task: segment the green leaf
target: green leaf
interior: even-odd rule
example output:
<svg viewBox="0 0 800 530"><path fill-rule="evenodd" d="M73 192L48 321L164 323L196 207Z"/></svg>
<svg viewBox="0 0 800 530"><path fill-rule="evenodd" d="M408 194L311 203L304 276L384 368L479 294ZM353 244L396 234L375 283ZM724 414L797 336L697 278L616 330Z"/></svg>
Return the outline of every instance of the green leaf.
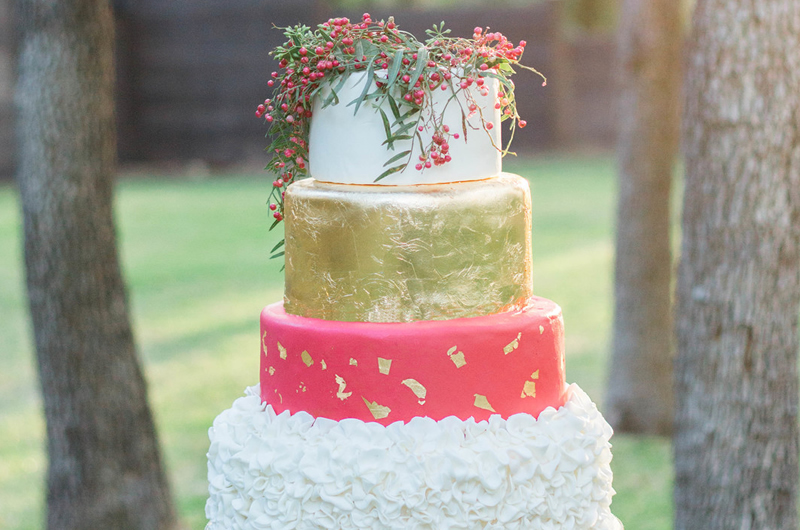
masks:
<svg viewBox="0 0 800 530"><path fill-rule="evenodd" d="M332 104L337 105L339 102L337 91L335 89L331 89L330 93L324 98L322 108L326 108Z"/></svg>
<svg viewBox="0 0 800 530"><path fill-rule="evenodd" d="M285 243L285 239L283 239L271 249L270 253L271 253L275 252L278 248L282 247Z"/></svg>
<svg viewBox="0 0 800 530"><path fill-rule="evenodd" d="M408 122L395 130L395 136L400 135L407 132L416 125L416 122Z"/></svg>
<svg viewBox="0 0 800 530"><path fill-rule="evenodd" d="M417 51L417 59L414 70L411 76L409 84L409 88L413 87L423 74L424 69L427 65L428 52L426 48L420 47Z"/></svg>
<svg viewBox="0 0 800 530"><path fill-rule="evenodd" d="M480 74L485 77L489 77L497 79L507 88L509 92L513 92L514 88L510 80L505 77L494 72L485 71Z"/></svg>
<svg viewBox="0 0 800 530"><path fill-rule="evenodd" d="M355 108L354 115L357 114L358 110L363 102L367 96L373 80L374 62L374 57L369 59L369 65L367 71L365 84L361 94L359 97L349 103L348 106L349 106L355 103L356 107Z"/></svg>
<svg viewBox="0 0 800 530"><path fill-rule="evenodd" d="M388 95L388 99L391 110L395 120L399 119L400 116L399 109L394 99L391 95Z"/></svg>
<svg viewBox="0 0 800 530"><path fill-rule="evenodd" d="M406 112L398 118L395 121L392 125L392 127L393 127L399 123L404 121L420 111L420 109L416 107L412 107L409 111Z"/></svg>
<svg viewBox="0 0 800 530"><path fill-rule="evenodd" d="M383 165L384 167L403 158L411 153L411 150L407 150L397 154L390 159Z"/></svg>
<svg viewBox="0 0 800 530"><path fill-rule="evenodd" d="M386 142L383 143L388 143L388 148L392 150L394 149L393 142L394 140L392 136L390 125L388 118L386 114L382 108L378 107L378 110L381 116L383 123L385 131L386 137Z"/></svg>
<svg viewBox="0 0 800 530"><path fill-rule="evenodd" d="M403 53L403 49L398 49L395 53L393 58L391 67L387 78L388 86L391 87L395 82L399 71L402 65Z"/></svg>
<svg viewBox="0 0 800 530"><path fill-rule="evenodd" d="M406 166L406 164L400 164L402 165L395 166L383 172L380 176L375 179L375 182L377 182L388 176L392 174L403 170Z"/></svg>
<svg viewBox="0 0 800 530"><path fill-rule="evenodd" d="M501 72L505 72L509 74L510 75L516 73L514 69L507 63L506 62L502 62L498 64Z"/></svg>
<svg viewBox="0 0 800 530"><path fill-rule="evenodd" d="M412 135L396 135L384 141L381 145L386 145L390 142L403 141L412 139Z"/></svg>
<svg viewBox="0 0 800 530"><path fill-rule="evenodd" d="M339 81L334 88L331 88L331 94L328 95L323 102L323 108L327 107L331 104L335 105L339 103L338 92L342 89L350 74L349 72L345 72L345 73L341 75Z"/></svg>
<svg viewBox="0 0 800 530"><path fill-rule="evenodd" d="M278 225L280 221L276 219L272 224L269 229L269 231L271 231Z"/></svg>
<svg viewBox="0 0 800 530"><path fill-rule="evenodd" d="M271 255L269 259L274 259L285 255L285 252L283 251L280 252L275 254Z"/></svg>

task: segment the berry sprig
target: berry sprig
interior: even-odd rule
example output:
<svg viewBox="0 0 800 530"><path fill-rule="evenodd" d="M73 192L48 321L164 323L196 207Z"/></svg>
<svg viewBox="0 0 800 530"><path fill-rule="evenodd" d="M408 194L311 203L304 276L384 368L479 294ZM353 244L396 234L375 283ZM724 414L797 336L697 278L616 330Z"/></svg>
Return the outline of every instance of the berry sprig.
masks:
<svg viewBox="0 0 800 530"><path fill-rule="evenodd" d="M308 176L308 135L314 97L321 97L323 107L339 103L338 94L350 74L364 71L368 79L359 98L343 104L355 105L355 112L367 101L381 114L386 135L385 146L394 152L396 142L411 141L410 148L395 154L384 164L389 168L376 178L376 182L413 164L418 171L449 163L452 158L449 152L451 141L466 140L469 130L491 131L494 124L484 118L476 97L488 97L487 78L496 78L501 86L494 107L501 110L502 121L512 119L511 136L505 148L494 146L506 155L516 126L525 127L526 123L517 113L511 76L516 65L541 75L544 86L547 80L536 70L519 63L526 44L524 40L515 45L500 33L476 26L471 39L450 37L443 23L427 31L428 39L423 43L407 32L400 30L393 19L374 21L366 12L360 22L353 23L347 18L330 19L313 30L303 24L283 29L288 40L270 53L279 63L279 70L272 73L267 85L273 88L273 95L258 107L255 114L270 124L271 143L267 149L274 154L266 168L277 175L270 196L270 208L275 219L272 227L282 220L284 188L295 180ZM444 110L451 104L460 105L461 123L443 123ZM437 89L450 94L444 108L438 111L428 104ZM427 144L420 133L426 130L433 131ZM481 127L474 127L468 120L477 115ZM420 153L418 161L412 160L414 150L418 145ZM388 101L391 117L384 109Z"/></svg>

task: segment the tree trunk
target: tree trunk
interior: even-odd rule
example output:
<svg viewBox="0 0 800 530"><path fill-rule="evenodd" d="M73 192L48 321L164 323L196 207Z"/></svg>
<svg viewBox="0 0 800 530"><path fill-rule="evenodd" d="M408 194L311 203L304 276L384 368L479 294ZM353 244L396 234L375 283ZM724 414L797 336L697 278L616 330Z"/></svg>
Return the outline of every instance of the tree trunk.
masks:
<svg viewBox="0 0 800 530"><path fill-rule="evenodd" d="M618 148L619 186L616 235L615 304L612 356L605 415L616 431L667 435L672 431L672 352L670 216L670 187L679 134L680 73L682 41L680 4L675 0L626 0L623 4L618 46L621 78L620 133Z"/></svg>
<svg viewBox="0 0 800 530"><path fill-rule="evenodd" d="M18 3L21 26L18 84L16 98L19 114L20 164L18 175L24 217L25 255L28 291L47 426L49 461L47 484L47 523L49 529L174 529L176 520L148 405L145 384L136 355L116 247L112 211L112 179L115 169L113 18L108 2L100 0L26 0Z"/></svg>
<svg viewBox="0 0 800 530"><path fill-rule="evenodd" d="M675 468L675 528L691 530L797 529L798 471L798 314L800 303L800 3L795 0L699 0L695 13L686 79L685 123L686 183L683 218L683 238L677 288L676 430L674 440Z"/></svg>

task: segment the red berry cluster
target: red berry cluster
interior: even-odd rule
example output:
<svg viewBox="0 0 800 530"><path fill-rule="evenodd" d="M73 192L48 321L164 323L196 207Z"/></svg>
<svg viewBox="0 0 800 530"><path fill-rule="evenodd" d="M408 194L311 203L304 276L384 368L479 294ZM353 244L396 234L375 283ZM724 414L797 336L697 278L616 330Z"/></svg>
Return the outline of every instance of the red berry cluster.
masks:
<svg viewBox="0 0 800 530"><path fill-rule="evenodd" d="M462 90L468 105L461 111L464 118L480 113L475 96L488 97L487 78L497 78L503 86L495 106L502 111L503 119L513 119L521 128L527 124L518 117L513 95L513 84L508 77L514 73L512 65L534 70L519 64L526 42L521 40L515 47L504 35L476 27L471 39L449 37L443 25L428 31L429 39L422 44L412 35L399 29L393 19L374 21L366 12L360 22L353 23L348 18L333 18L313 29L302 25L284 29L288 41L271 53L278 62L279 70L272 73L267 85L273 88L273 96L257 107L255 115L270 124L272 158L267 168L279 176L273 183L271 210L277 222L283 218L283 189L294 180L307 175L309 122L315 97L325 97L328 105L336 98L335 88L343 78L357 71L366 71L376 86L371 93L365 90L357 104L363 103L368 99L377 108L388 100L393 114L391 121L380 108L384 120L389 150L397 141L410 141L413 147L396 155L389 162L401 161L375 180L408 167L415 144L422 153L414 168L421 171L451 161L450 142L462 136L450 130L457 124L442 124L442 111L437 114L428 103L435 90L450 91L450 102ZM432 130L431 140L424 146L419 131ZM495 126L480 115L480 121L486 132ZM463 119L459 125L466 141L467 131ZM324 85L330 88L326 93L319 92Z"/></svg>

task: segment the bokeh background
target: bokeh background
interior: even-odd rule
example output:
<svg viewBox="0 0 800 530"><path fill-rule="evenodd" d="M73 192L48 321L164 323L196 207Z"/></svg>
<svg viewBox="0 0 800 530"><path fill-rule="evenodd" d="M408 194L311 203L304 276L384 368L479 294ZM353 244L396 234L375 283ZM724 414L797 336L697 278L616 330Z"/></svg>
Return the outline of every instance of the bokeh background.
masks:
<svg viewBox="0 0 800 530"><path fill-rule="evenodd" d="M422 0L411 1L237 0L116 0L118 149L120 164L116 201L119 238L138 345L150 387L151 401L180 515L187 528L204 528L206 432L214 417L257 379L259 311L282 296L283 276L268 252L282 234L266 230L271 222L266 202L272 178L260 169L266 164L264 123L253 116L256 105L268 95L266 81L274 66L267 52L284 39L275 26L318 22L333 16L359 17L364 10L379 18L394 15L400 27L418 35L443 19L455 34L470 35L474 26L488 26L528 45L523 61L549 76L546 89L529 73L516 77L518 110L529 126L516 134L514 149L520 156L506 159L505 168L529 178L533 192L535 292L562 304L567 324L568 380L578 382L602 407L611 329L613 240L616 182L613 149L616 141L615 0L492 1ZM44 427L24 286L19 202L13 179L15 164L13 95L16 39L13 0L0 0L0 360L0 529L35 529L43 526L46 455ZM616 436L614 442L615 499L613 509L628 528L642 530L672 528L670 441L655 437Z"/></svg>

